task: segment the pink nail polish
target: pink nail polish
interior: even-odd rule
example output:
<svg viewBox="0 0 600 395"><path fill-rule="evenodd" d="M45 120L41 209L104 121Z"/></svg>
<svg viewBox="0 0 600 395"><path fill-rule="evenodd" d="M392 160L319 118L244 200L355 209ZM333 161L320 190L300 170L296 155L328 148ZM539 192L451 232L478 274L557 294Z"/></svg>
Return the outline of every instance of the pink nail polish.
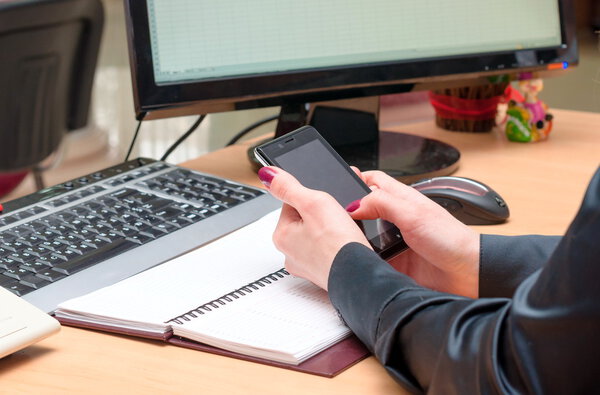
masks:
<svg viewBox="0 0 600 395"><path fill-rule="evenodd" d="M276 174L276 173L272 168L268 167L262 167L258 172L258 176L261 182L268 188L270 187L272 181Z"/></svg>
<svg viewBox="0 0 600 395"><path fill-rule="evenodd" d="M351 213L352 212L356 211L360 206L360 203L361 199L358 199L348 204L345 209L346 209L346 211Z"/></svg>

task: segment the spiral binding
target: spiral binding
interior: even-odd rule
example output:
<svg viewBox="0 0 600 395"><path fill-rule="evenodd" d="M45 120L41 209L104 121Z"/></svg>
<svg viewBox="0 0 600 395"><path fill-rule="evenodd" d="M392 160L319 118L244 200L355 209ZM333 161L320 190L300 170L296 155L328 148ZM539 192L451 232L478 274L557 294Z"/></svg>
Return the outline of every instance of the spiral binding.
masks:
<svg viewBox="0 0 600 395"><path fill-rule="evenodd" d="M214 309L216 309L244 296L260 289L273 282L277 281L285 276L290 275L284 268L278 270L246 285L220 297L204 304L181 315L164 322L167 324L171 323L182 324L185 322L202 315L206 314Z"/></svg>

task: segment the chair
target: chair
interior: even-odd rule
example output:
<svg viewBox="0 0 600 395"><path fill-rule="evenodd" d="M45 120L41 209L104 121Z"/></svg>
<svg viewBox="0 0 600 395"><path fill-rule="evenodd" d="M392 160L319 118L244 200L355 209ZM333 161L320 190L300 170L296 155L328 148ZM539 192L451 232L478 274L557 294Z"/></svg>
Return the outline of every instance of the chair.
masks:
<svg viewBox="0 0 600 395"><path fill-rule="evenodd" d="M66 132L83 127L87 122L93 82L104 19L104 12L100 0L17 0L0 3L0 172L13 173L33 170L38 189L43 188L40 163L58 149Z"/></svg>

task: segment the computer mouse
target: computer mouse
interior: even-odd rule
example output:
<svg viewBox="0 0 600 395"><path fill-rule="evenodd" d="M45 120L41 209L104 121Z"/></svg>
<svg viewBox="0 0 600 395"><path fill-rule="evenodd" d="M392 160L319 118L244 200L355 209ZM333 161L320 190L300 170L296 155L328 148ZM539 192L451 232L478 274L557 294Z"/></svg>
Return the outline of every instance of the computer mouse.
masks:
<svg viewBox="0 0 600 395"><path fill-rule="evenodd" d="M509 216L509 209L503 198L491 188L483 183L469 178L449 176L442 176L422 180L410 185L443 207L459 220L464 223L470 225L482 225L504 223Z"/></svg>

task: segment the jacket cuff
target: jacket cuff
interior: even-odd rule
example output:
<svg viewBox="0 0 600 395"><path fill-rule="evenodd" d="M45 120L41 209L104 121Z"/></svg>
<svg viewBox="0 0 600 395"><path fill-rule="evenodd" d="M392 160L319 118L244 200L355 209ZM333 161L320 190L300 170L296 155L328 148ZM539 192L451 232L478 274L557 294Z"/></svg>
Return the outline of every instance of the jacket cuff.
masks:
<svg viewBox="0 0 600 395"><path fill-rule="evenodd" d="M373 251L359 243L349 243L340 250L335 258L330 271L328 282L329 299L347 324L363 343L371 348L375 341L382 312L390 301L394 298L403 287L420 288L413 280L393 268ZM364 285L369 284L366 290Z"/></svg>
<svg viewBox="0 0 600 395"><path fill-rule="evenodd" d="M514 292L524 279L542 267L548 260L561 238L557 236L541 236L537 235L515 236L481 235L479 289L479 297L512 297Z"/></svg>

